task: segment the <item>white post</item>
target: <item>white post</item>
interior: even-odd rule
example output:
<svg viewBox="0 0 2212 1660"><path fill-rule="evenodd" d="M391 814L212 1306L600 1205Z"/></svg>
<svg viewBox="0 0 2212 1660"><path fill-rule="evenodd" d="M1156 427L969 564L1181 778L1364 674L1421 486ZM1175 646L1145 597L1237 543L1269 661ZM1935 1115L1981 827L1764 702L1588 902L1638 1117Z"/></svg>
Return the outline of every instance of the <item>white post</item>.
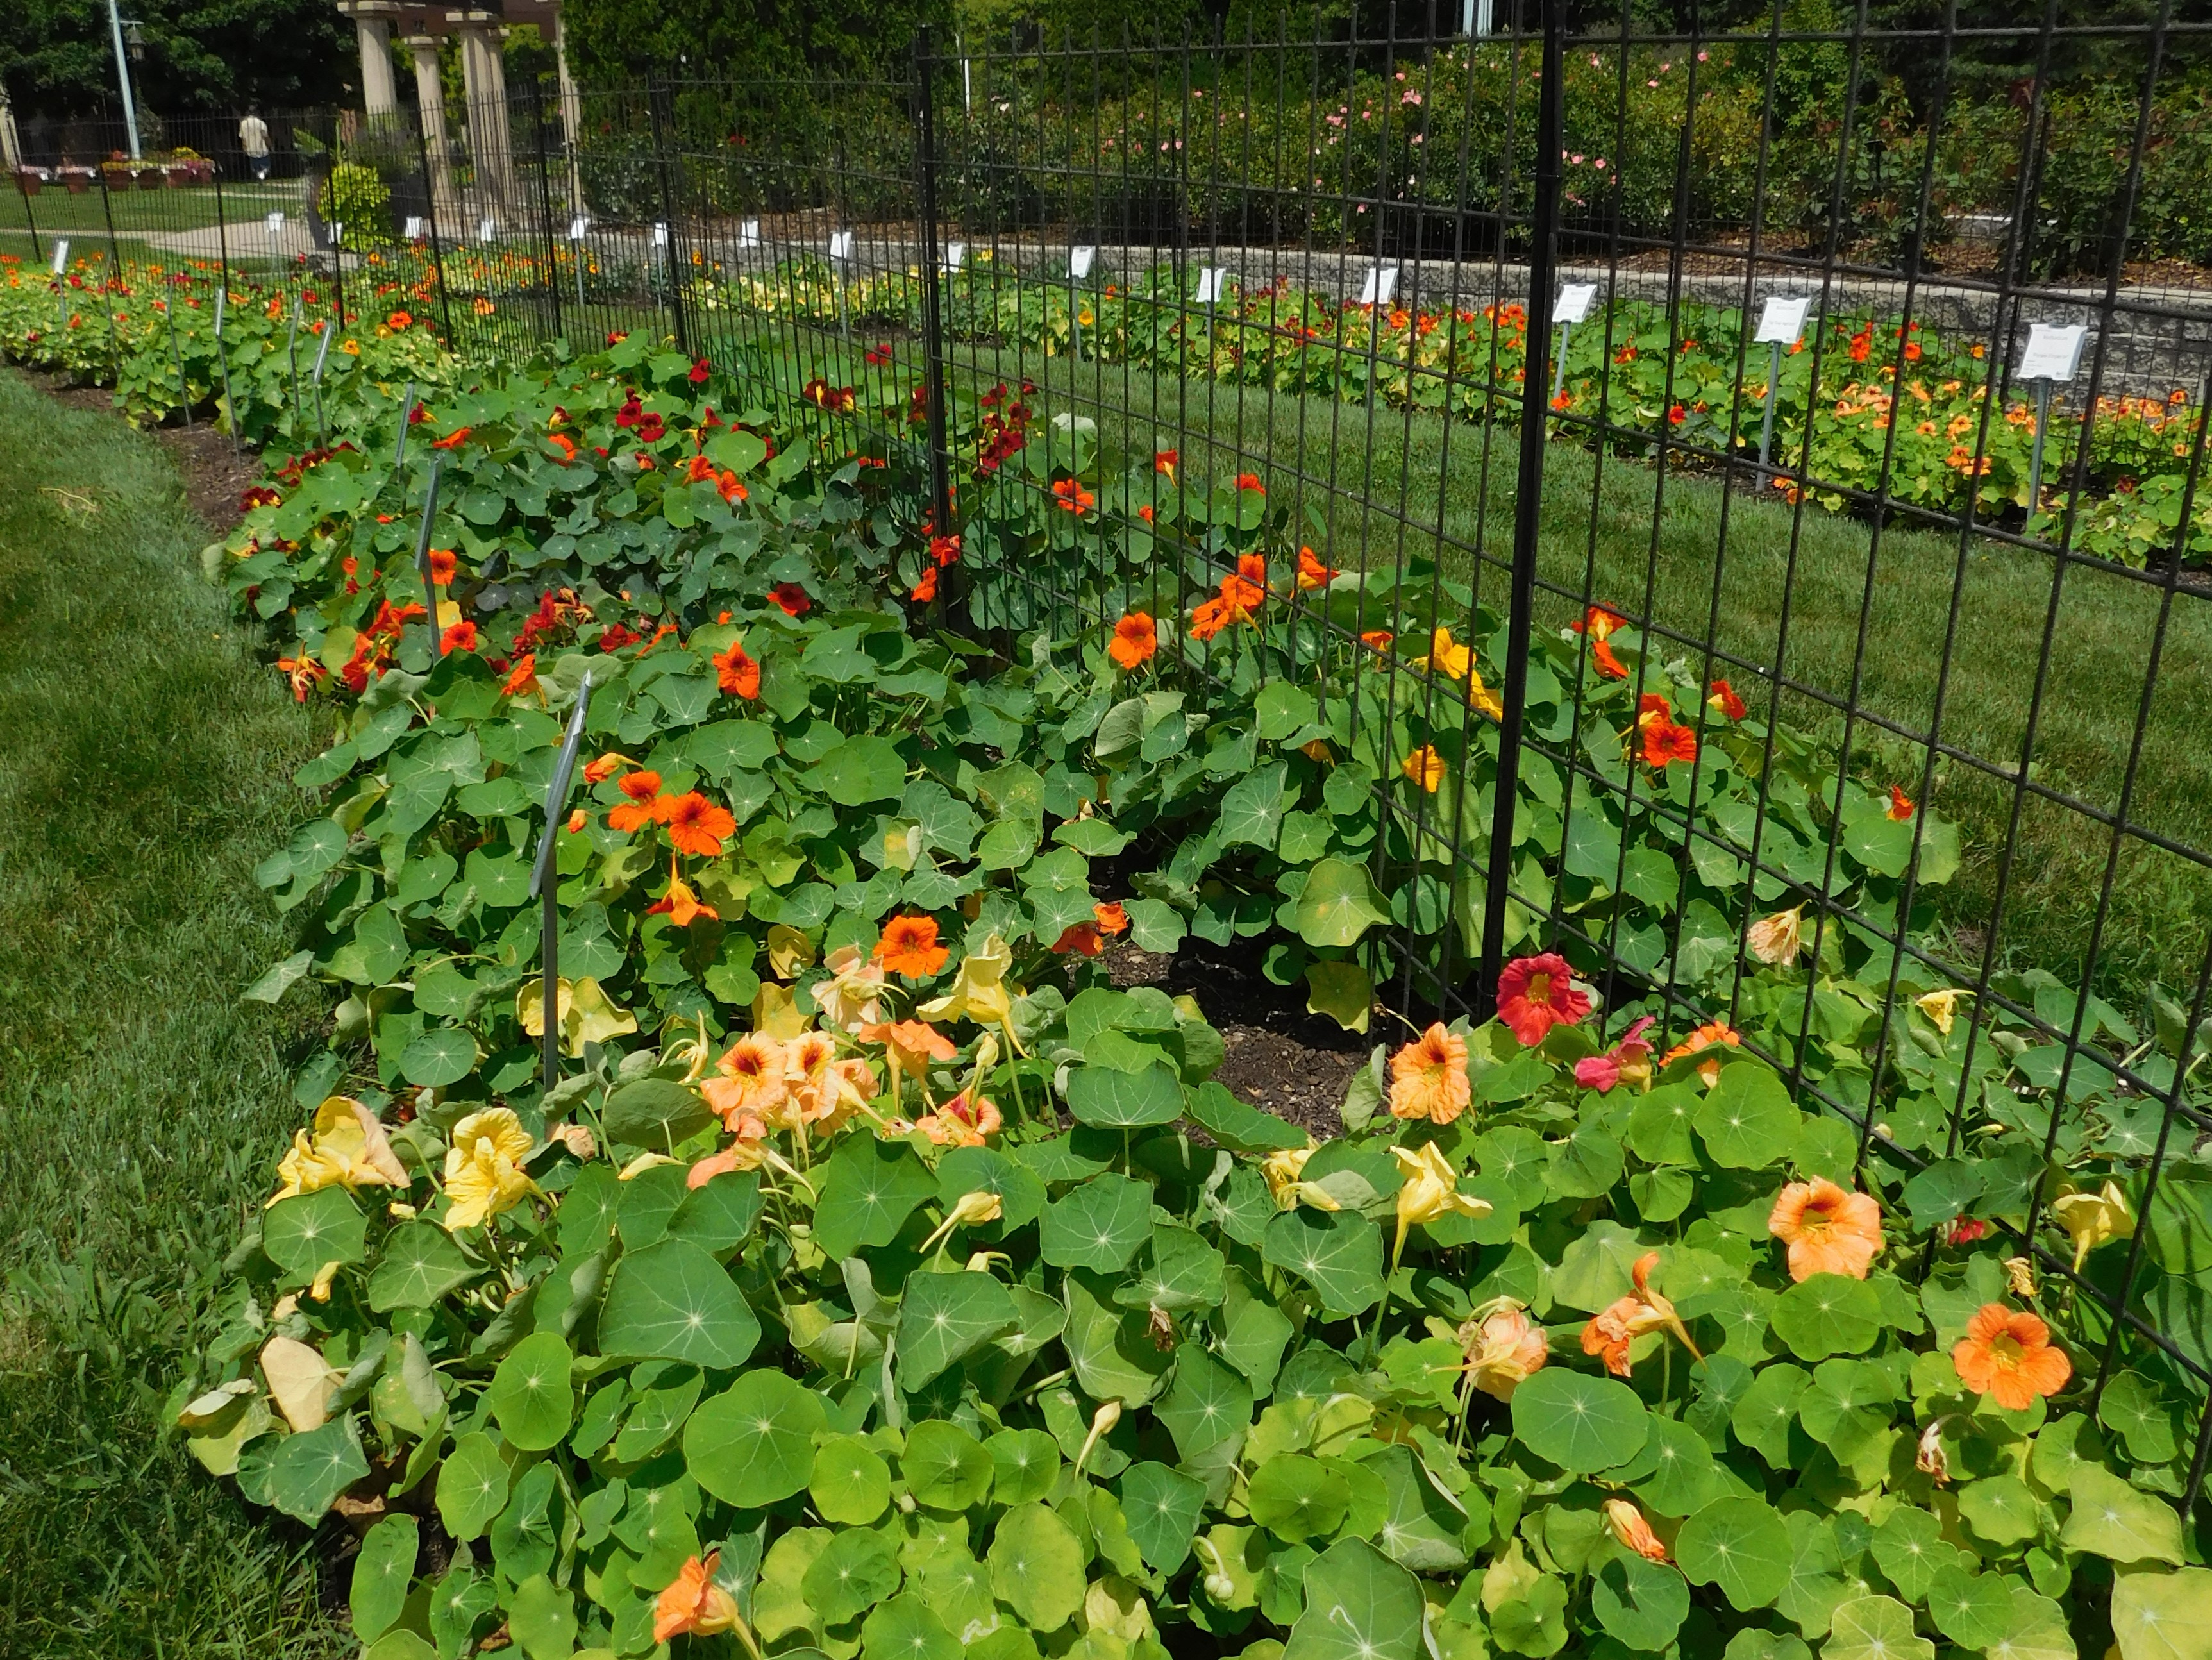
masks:
<svg viewBox="0 0 2212 1660"><path fill-rule="evenodd" d="M108 0L112 38L126 125L131 159L136 162L143 157L123 27L117 0Z"/></svg>

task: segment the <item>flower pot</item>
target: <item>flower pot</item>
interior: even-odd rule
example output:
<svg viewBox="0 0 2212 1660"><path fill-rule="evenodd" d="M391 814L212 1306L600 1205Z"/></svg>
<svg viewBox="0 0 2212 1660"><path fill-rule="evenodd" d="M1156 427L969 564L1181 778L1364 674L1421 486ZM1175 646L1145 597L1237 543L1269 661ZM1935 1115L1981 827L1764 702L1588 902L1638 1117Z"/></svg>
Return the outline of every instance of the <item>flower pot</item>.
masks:
<svg viewBox="0 0 2212 1660"><path fill-rule="evenodd" d="M61 176L70 193L82 194L88 192L91 185L92 176L90 173L78 170L64 170Z"/></svg>
<svg viewBox="0 0 2212 1660"><path fill-rule="evenodd" d="M37 169L25 167L18 170L17 178L21 192L27 196L34 196L40 193L43 184L43 174Z"/></svg>

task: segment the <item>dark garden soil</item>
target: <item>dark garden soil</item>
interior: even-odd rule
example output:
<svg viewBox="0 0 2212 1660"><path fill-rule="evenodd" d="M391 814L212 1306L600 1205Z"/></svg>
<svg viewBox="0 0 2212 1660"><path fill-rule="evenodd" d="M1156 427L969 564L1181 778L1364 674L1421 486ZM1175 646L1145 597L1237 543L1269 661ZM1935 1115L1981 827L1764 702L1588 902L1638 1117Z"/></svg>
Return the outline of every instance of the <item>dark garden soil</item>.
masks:
<svg viewBox="0 0 2212 1660"><path fill-rule="evenodd" d="M175 424L156 429L156 435L168 450L185 484L186 496L194 512L217 534L227 533L243 517L240 497L259 477L258 459L252 451L235 448L230 438L203 417L189 427ZM56 400L72 407L111 413L116 409L112 393L106 388L75 385L64 375L20 369L25 378Z"/></svg>

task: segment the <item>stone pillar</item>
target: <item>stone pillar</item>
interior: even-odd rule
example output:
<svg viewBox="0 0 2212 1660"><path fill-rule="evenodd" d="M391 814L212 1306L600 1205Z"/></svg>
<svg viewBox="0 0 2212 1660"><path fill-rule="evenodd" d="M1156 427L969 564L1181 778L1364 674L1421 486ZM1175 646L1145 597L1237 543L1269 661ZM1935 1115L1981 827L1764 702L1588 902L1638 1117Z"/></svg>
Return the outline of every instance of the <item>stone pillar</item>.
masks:
<svg viewBox="0 0 2212 1660"><path fill-rule="evenodd" d="M424 147L430 170L430 184L441 239L451 242L460 234L459 204L453 183L444 95L441 79L440 40L429 35L413 35L404 40L412 58Z"/></svg>
<svg viewBox="0 0 2212 1660"><path fill-rule="evenodd" d="M461 46L467 107L467 131L475 173L475 205L478 212L499 218L504 228L512 228L513 171L508 110L503 64L501 18L495 13L473 9L447 13Z"/></svg>
<svg viewBox="0 0 2212 1660"><path fill-rule="evenodd" d="M556 3L553 11L549 32L556 62L561 122L565 142L570 209L573 214L586 212L580 181L580 158L581 121L580 97L571 71L565 47L565 27L562 12Z"/></svg>
<svg viewBox="0 0 2212 1660"><path fill-rule="evenodd" d="M354 15L362 62L362 83L364 112L372 121L397 113L398 104L390 51L390 24L386 16L373 15L369 4L356 6Z"/></svg>

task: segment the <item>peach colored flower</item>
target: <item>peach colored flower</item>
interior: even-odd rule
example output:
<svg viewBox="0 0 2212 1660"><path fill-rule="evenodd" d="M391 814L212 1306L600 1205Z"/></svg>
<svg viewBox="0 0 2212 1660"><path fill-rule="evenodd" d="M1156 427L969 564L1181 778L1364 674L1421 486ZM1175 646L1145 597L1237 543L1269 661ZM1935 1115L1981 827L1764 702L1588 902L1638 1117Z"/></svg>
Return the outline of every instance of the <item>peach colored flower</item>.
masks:
<svg viewBox="0 0 2212 1660"><path fill-rule="evenodd" d="M1465 1112L1471 1103L1471 1085L1467 1073L1468 1049L1464 1038L1449 1031L1442 1023L1434 1023L1417 1039L1401 1048L1393 1058L1391 1067L1390 1112L1402 1119L1424 1119L1440 1125L1451 1123Z"/></svg>
<svg viewBox="0 0 2212 1660"><path fill-rule="evenodd" d="M1513 1302L1483 1318L1469 1320L1459 1329L1458 1337L1468 1355L1467 1369L1475 1387L1496 1399L1509 1402L1516 1386L1547 1364L1549 1343L1544 1329L1529 1320L1524 1307Z"/></svg>
<svg viewBox="0 0 2212 1660"><path fill-rule="evenodd" d="M1650 1561L1664 1563L1672 1560L1665 1545L1656 1537L1639 1508L1631 1501L1617 1498L1607 1499L1603 1506L1607 1524L1620 1544Z"/></svg>
<svg viewBox="0 0 2212 1660"><path fill-rule="evenodd" d="M915 1121L915 1125L933 1144L942 1146L982 1146L988 1137L999 1132L1003 1125L1002 1115L994 1104L978 1095L971 1099L969 1092L964 1090L933 1112Z"/></svg>
<svg viewBox="0 0 2212 1660"><path fill-rule="evenodd" d="M655 1601L653 1632L656 1642L664 1643L678 1634L708 1635L737 1630L740 1614L732 1595L713 1581L720 1553L715 1549L702 1559L694 1555L683 1565L675 1580L660 1592Z"/></svg>
<svg viewBox="0 0 2212 1660"><path fill-rule="evenodd" d="M718 1076L706 1079L700 1087L710 1107L723 1119L726 1128L736 1131L742 1118L764 1119L781 1104L787 1091L787 1064L783 1045L764 1033L755 1032L740 1038L715 1063Z"/></svg>
<svg viewBox="0 0 2212 1660"><path fill-rule="evenodd" d="M1677 1060L1717 1045L1741 1047L1741 1035L1723 1023L1711 1022L1700 1026L1681 1043L1667 1051L1661 1058L1660 1065L1662 1069ZM1720 1068L1717 1057L1698 1066L1696 1071L1709 1089L1717 1085Z"/></svg>
<svg viewBox="0 0 2212 1660"><path fill-rule="evenodd" d="M1792 1280L1801 1282L1817 1274L1828 1273L1863 1280L1873 1259L1883 1248L1879 1205L1872 1196L1846 1189L1824 1177L1784 1185L1768 1218L1771 1235L1786 1243Z"/></svg>

